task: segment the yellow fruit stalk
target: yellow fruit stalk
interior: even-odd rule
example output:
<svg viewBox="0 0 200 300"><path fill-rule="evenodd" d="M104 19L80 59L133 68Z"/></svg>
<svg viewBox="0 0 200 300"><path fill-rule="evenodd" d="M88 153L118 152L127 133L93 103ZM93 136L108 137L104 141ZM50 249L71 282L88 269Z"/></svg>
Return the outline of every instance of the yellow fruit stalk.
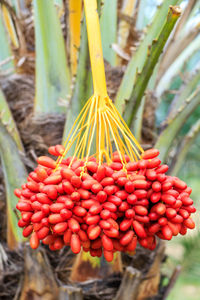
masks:
<svg viewBox="0 0 200 300"><path fill-rule="evenodd" d="M71 72L73 77L76 73L77 67L78 54L78 50L80 45L80 35L81 25L82 5L82 0L78 0L74 1L75 0L70 0L69 3L69 17L70 37L70 52L71 68Z"/></svg>

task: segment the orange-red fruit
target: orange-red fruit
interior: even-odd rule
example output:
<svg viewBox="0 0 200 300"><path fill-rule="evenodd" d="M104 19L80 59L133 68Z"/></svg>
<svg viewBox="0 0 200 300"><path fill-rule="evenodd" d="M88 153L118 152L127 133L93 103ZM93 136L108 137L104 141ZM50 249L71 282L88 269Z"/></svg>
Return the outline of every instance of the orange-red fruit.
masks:
<svg viewBox="0 0 200 300"><path fill-rule="evenodd" d="M71 237L71 240L70 245L73 253L74 252L76 254L78 254L81 250L81 244L79 236L77 234L73 233Z"/></svg>
<svg viewBox="0 0 200 300"><path fill-rule="evenodd" d="M150 197L150 199L152 203L156 203L160 200L161 196L161 193L159 192L153 192Z"/></svg>
<svg viewBox="0 0 200 300"><path fill-rule="evenodd" d="M139 205L135 206L134 205L134 209L136 214L144 216L148 214L148 210L143 206Z"/></svg>
<svg viewBox="0 0 200 300"><path fill-rule="evenodd" d="M101 211L100 216L102 219L107 220L109 217L110 219L111 213L109 210L105 209Z"/></svg>
<svg viewBox="0 0 200 300"><path fill-rule="evenodd" d="M131 227L132 223L133 220L131 219L124 219L120 224L120 230L122 231L126 231Z"/></svg>
<svg viewBox="0 0 200 300"><path fill-rule="evenodd" d="M149 169L147 170L146 171L146 176L148 179L153 181L154 180L157 178L157 173L153 170Z"/></svg>
<svg viewBox="0 0 200 300"><path fill-rule="evenodd" d="M135 214L135 213L133 209L129 209L127 210L126 210L125 214L126 218L130 219L134 218Z"/></svg>
<svg viewBox="0 0 200 300"><path fill-rule="evenodd" d="M125 185L125 188L126 192L131 193L133 192L136 186L135 185L135 181L134 183L130 181L127 181Z"/></svg>
<svg viewBox="0 0 200 300"><path fill-rule="evenodd" d="M140 189L146 189L147 187L147 181L143 180L135 180L133 183L135 188Z"/></svg>
<svg viewBox="0 0 200 300"><path fill-rule="evenodd" d="M105 202L107 198L107 195L105 191L99 191L97 194L97 201L99 201L101 203Z"/></svg>
<svg viewBox="0 0 200 300"><path fill-rule="evenodd" d="M55 146L52 146L48 148L49 155L50 154L54 156L58 156L58 153L56 151Z"/></svg>
<svg viewBox="0 0 200 300"><path fill-rule="evenodd" d="M91 188L91 191L95 194L99 193L103 188L101 184L99 183L94 183Z"/></svg>
<svg viewBox="0 0 200 300"><path fill-rule="evenodd" d="M71 240L72 232L70 229L67 229L67 230L64 234L63 238L65 245L69 245Z"/></svg>
<svg viewBox="0 0 200 300"><path fill-rule="evenodd" d="M165 239L167 240L171 240L172 236L172 231L168 225L166 225L162 227L162 233Z"/></svg>
<svg viewBox="0 0 200 300"><path fill-rule="evenodd" d="M153 181L152 188L155 192L160 192L161 190L161 185L159 181L155 181L154 183Z"/></svg>
<svg viewBox="0 0 200 300"><path fill-rule="evenodd" d="M106 170L105 166L102 165L100 166L99 167L96 174L97 178L96 178L98 182L102 182L101 181L105 176Z"/></svg>
<svg viewBox="0 0 200 300"><path fill-rule="evenodd" d="M102 209L102 206L97 204L94 205L93 204L89 210L89 213L93 215L96 215L100 213Z"/></svg>
<svg viewBox="0 0 200 300"><path fill-rule="evenodd" d="M157 174L162 173L166 173L168 171L169 167L166 165L162 165L156 169L156 172Z"/></svg>
<svg viewBox="0 0 200 300"><path fill-rule="evenodd" d="M100 216L98 215L88 215L85 219L86 224L91 225L95 225L95 224L99 223L100 219Z"/></svg>
<svg viewBox="0 0 200 300"><path fill-rule="evenodd" d="M171 181L166 181L162 183L162 191L164 192L169 191L172 187L173 185Z"/></svg>
<svg viewBox="0 0 200 300"><path fill-rule="evenodd" d="M161 199L161 200L167 204L172 205L174 205L176 201L176 200L172 195L166 194L162 194Z"/></svg>
<svg viewBox="0 0 200 300"><path fill-rule="evenodd" d="M60 174L55 174L57 175L52 175L48 177L43 181L45 183L43 184L50 185L54 185L59 184L62 180L62 178Z"/></svg>
<svg viewBox="0 0 200 300"><path fill-rule="evenodd" d="M74 171L68 168L65 168L61 169L61 174L64 179L71 180L72 176L76 176L75 175Z"/></svg>
<svg viewBox="0 0 200 300"><path fill-rule="evenodd" d="M131 252L135 250L137 243L137 238L138 237L134 236L131 242L127 245L126 246L126 251Z"/></svg>
<svg viewBox="0 0 200 300"><path fill-rule="evenodd" d="M56 145L55 148L55 150L58 154L59 155L61 156L65 151L65 149L63 145Z"/></svg>
<svg viewBox="0 0 200 300"><path fill-rule="evenodd" d="M38 167L36 170L36 172L38 179L42 182L48 177L47 170L46 172L45 168L42 167Z"/></svg>
<svg viewBox="0 0 200 300"><path fill-rule="evenodd" d="M32 215L31 220L33 223L37 223L41 221L44 216L44 213L41 211L37 211L39 212L36 212Z"/></svg>
<svg viewBox="0 0 200 300"><path fill-rule="evenodd" d="M129 230L120 240L121 245L123 245L124 246L129 244L133 238L134 234L135 233L131 230Z"/></svg>
<svg viewBox="0 0 200 300"><path fill-rule="evenodd" d="M106 260L106 261L111 262L113 259L113 252L111 251L104 250L103 253Z"/></svg>
<svg viewBox="0 0 200 300"><path fill-rule="evenodd" d="M47 191L47 195L50 199L54 200L57 199L58 193L56 187L52 185L48 185L50 186L47 186L46 193Z"/></svg>
<svg viewBox="0 0 200 300"><path fill-rule="evenodd" d="M117 206L119 206L122 202L122 200L118 197L114 195L112 195L108 197L108 202L110 202Z"/></svg>
<svg viewBox="0 0 200 300"><path fill-rule="evenodd" d="M49 223L54 224L56 224L62 222L63 220L60 214L52 214L50 215L49 215L48 219Z"/></svg>
<svg viewBox="0 0 200 300"><path fill-rule="evenodd" d="M176 177L174 177L173 180L174 186L179 189L183 189L183 190L187 188L187 184L183 181Z"/></svg>
<svg viewBox="0 0 200 300"><path fill-rule="evenodd" d="M36 195L36 199L42 204L51 204L52 202L45 193L39 193Z"/></svg>
<svg viewBox="0 0 200 300"><path fill-rule="evenodd" d="M23 212L21 213L23 221L28 222L29 222L33 214L32 212Z"/></svg>
<svg viewBox="0 0 200 300"><path fill-rule="evenodd" d="M97 238L97 239L91 242L91 248L97 250L95 249L100 249L102 247L102 243L101 238Z"/></svg>
<svg viewBox="0 0 200 300"><path fill-rule="evenodd" d="M26 183L26 187L33 192L38 192L39 191L39 187L38 183L32 181L31 183L31 181Z"/></svg>
<svg viewBox="0 0 200 300"><path fill-rule="evenodd" d="M50 205L50 208L51 212L58 213L64 208L65 208L65 204L63 203L54 203Z"/></svg>
<svg viewBox="0 0 200 300"><path fill-rule="evenodd" d="M42 165L48 168L55 169L56 167L56 162L52 159L50 157L44 156L42 156L38 158L37 161L39 165Z"/></svg>
<svg viewBox="0 0 200 300"><path fill-rule="evenodd" d="M160 224L156 223L151 225L150 225L148 229L149 232L153 234L154 234L160 230Z"/></svg>
<svg viewBox="0 0 200 300"><path fill-rule="evenodd" d="M128 203L132 205L137 202L137 198L136 195L132 194L130 195L128 195L127 200Z"/></svg>
<svg viewBox="0 0 200 300"><path fill-rule="evenodd" d="M79 236L81 241L85 242L88 241L88 237L86 233L86 232L81 229L80 229L78 233Z"/></svg>
<svg viewBox="0 0 200 300"><path fill-rule="evenodd" d="M195 228L195 224L192 218L189 218L185 220L184 219L183 223L186 227L190 229L194 229Z"/></svg>
<svg viewBox="0 0 200 300"><path fill-rule="evenodd" d="M103 179L102 180L100 183L103 187L110 185L113 185L114 183L114 179L111 177L106 177Z"/></svg>
<svg viewBox="0 0 200 300"><path fill-rule="evenodd" d="M53 231L58 234L66 231L66 230L68 226L66 222L60 222L62 223L58 223L54 226Z"/></svg>
<svg viewBox="0 0 200 300"><path fill-rule="evenodd" d="M155 205L152 209L154 211L158 214L161 215L165 214L166 210L166 208L165 204L161 203L159 203Z"/></svg>
<svg viewBox="0 0 200 300"><path fill-rule="evenodd" d="M26 237L27 237L31 234L33 230L33 226L31 225L27 226L26 228L24 228L23 232L23 236Z"/></svg>
<svg viewBox="0 0 200 300"><path fill-rule="evenodd" d="M72 201L76 201L77 203L80 199L80 194L77 192L73 192L70 197Z"/></svg>
<svg viewBox="0 0 200 300"><path fill-rule="evenodd" d="M96 172L98 168L98 166L96 162L90 161L88 162L87 163L87 168L90 172L95 173L96 173Z"/></svg>
<svg viewBox="0 0 200 300"><path fill-rule="evenodd" d="M18 202L16 206L17 209L21 211L28 211L26 212L31 211L32 211L32 208L30 203L23 201L19 202Z"/></svg>
<svg viewBox="0 0 200 300"><path fill-rule="evenodd" d="M107 230L103 230L105 234L109 237L113 238L117 238L119 235L119 231L117 229L112 227L111 229Z"/></svg>
<svg viewBox="0 0 200 300"><path fill-rule="evenodd" d="M64 247L63 239L61 237L57 237L55 240L53 245L55 250L59 250L62 249L63 245Z"/></svg>
<svg viewBox="0 0 200 300"><path fill-rule="evenodd" d="M71 218L72 219L69 219L68 223L69 229L73 230L72 231L72 232L77 233L80 229L80 225L79 224L75 219Z"/></svg>
<svg viewBox="0 0 200 300"><path fill-rule="evenodd" d="M133 221L133 227L137 235L141 238L146 238L147 235L145 231L143 226L137 221Z"/></svg>
<svg viewBox="0 0 200 300"><path fill-rule="evenodd" d="M81 178L79 176L73 175L71 178L71 183L74 187L79 188L81 186L82 182Z"/></svg>
<svg viewBox="0 0 200 300"><path fill-rule="evenodd" d="M99 225L95 226L89 227L87 233L90 240L94 240L99 237L100 233L101 233L101 229Z"/></svg>
<svg viewBox="0 0 200 300"><path fill-rule="evenodd" d="M41 240L42 240L48 236L46 235L48 235L50 230L49 229L48 227L42 227L37 233L38 238Z"/></svg>
<svg viewBox="0 0 200 300"><path fill-rule="evenodd" d="M42 240L43 244L48 245L53 243L55 239L55 236L51 234L48 235Z"/></svg>
<svg viewBox="0 0 200 300"><path fill-rule="evenodd" d="M21 190L19 189L15 189L14 192L15 195L19 198L21 195Z"/></svg>
<svg viewBox="0 0 200 300"><path fill-rule="evenodd" d="M168 221L168 225L172 232L173 236L179 235L178 234L181 228L181 224L179 229L179 225L178 227L179 224L175 224Z"/></svg>
<svg viewBox="0 0 200 300"><path fill-rule="evenodd" d="M172 208L171 209L170 207L166 209L166 214L167 218L170 218L168 219L173 218L177 215L177 214L176 210Z"/></svg>
<svg viewBox="0 0 200 300"><path fill-rule="evenodd" d="M135 215L135 220L141 223L149 223L150 218L147 216L143 216Z"/></svg>
<svg viewBox="0 0 200 300"><path fill-rule="evenodd" d="M37 249L39 245L39 240L36 232L33 232L30 239L30 245L32 249Z"/></svg>
<svg viewBox="0 0 200 300"><path fill-rule="evenodd" d="M108 222L104 220L101 220L99 224L102 229L110 229L111 228L111 224Z"/></svg>
<svg viewBox="0 0 200 300"><path fill-rule="evenodd" d="M146 150L143 154L142 152L142 158L145 159L151 159L157 157L159 154L159 150L152 148L154 149L150 149Z"/></svg>
<svg viewBox="0 0 200 300"><path fill-rule="evenodd" d="M65 181L64 183L63 181L63 188L65 192L69 195L71 195L75 190L71 183L69 181Z"/></svg>
<svg viewBox="0 0 200 300"><path fill-rule="evenodd" d="M21 218L18 222L18 226L21 228L22 228L29 225L29 222L24 222Z"/></svg>
<svg viewBox="0 0 200 300"><path fill-rule="evenodd" d="M106 202L103 204L103 208L110 211L111 212L116 212L117 210L117 209L116 205L110 202Z"/></svg>
<svg viewBox="0 0 200 300"><path fill-rule="evenodd" d="M139 190L135 190L134 193L137 198L137 199L141 199L146 198L147 194L147 191L142 189L137 189Z"/></svg>
<svg viewBox="0 0 200 300"><path fill-rule="evenodd" d="M81 217L85 216L87 212L85 208L79 206L75 206L73 210L73 212L76 216Z"/></svg>
<svg viewBox="0 0 200 300"><path fill-rule="evenodd" d="M102 244L105 250L110 251L114 250L113 249L113 244L111 239L104 234L102 237Z"/></svg>

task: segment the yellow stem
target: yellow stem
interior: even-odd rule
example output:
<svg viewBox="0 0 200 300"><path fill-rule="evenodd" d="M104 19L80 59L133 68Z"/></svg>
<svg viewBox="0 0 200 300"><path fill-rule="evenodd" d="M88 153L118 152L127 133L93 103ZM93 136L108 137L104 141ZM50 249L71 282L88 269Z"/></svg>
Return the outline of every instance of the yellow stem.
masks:
<svg viewBox="0 0 200 300"><path fill-rule="evenodd" d="M125 122L108 96L107 92L104 65L101 42L99 19L97 11L97 5L96 0L84 0L86 18L89 46L90 56L94 88L94 94L88 101L77 118L72 128L64 145L65 149L64 153L57 161L57 168L63 159L74 142L75 144L75 149L72 161L69 168L76 157L85 161L83 172L84 172L88 160L91 154L92 143L96 138L96 150L94 154L100 166L105 158L108 163L111 161L112 155L112 143L113 141L118 152L124 169L126 164L125 154L128 154L131 160L137 160L141 158L140 153L144 151L133 135Z"/></svg>
<svg viewBox="0 0 200 300"><path fill-rule="evenodd" d="M89 109L88 122L87 120L88 125L84 134L85 136L85 138L83 142L84 144L83 148L83 152L82 152L83 154L83 156L87 148L87 142L90 128L91 124L92 116L93 118L92 114L94 113L93 110L96 103L95 104L96 100L94 96L92 99L91 106L90 111Z"/></svg>
<svg viewBox="0 0 200 300"><path fill-rule="evenodd" d="M88 34L88 38L90 57L92 72L93 81L94 89L94 94L100 96L101 96L101 100L105 97L107 96L107 91L105 73L102 48L101 39L99 19L97 9L97 4L96 0L84 0L85 13L86 17L87 30Z"/></svg>
<svg viewBox="0 0 200 300"><path fill-rule="evenodd" d="M137 149L133 144L131 141L131 139L134 143L135 142L135 138L133 136L129 136L129 134L126 134L126 130L118 120L115 116L112 116L112 112L111 110L111 114L109 110L108 113L115 123L117 123L117 126L119 130L120 130L122 134L126 141L127 140L128 140L133 150L134 150L133 153L135 160L138 160L139 157L140 160L140 155L137 150ZM138 156L138 158L136 157ZM136 155L137 153L137 156Z"/></svg>
<svg viewBox="0 0 200 300"><path fill-rule="evenodd" d="M118 153L119 153L120 159L123 165L124 165L123 160L120 149L119 148L118 144L116 140L116 137L113 131L112 127L110 123L109 118L107 118L108 123L110 130L112 136L115 143L116 148Z"/></svg>
<svg viewBox="0 0 200 300"><path fill-rule="evenodd" d="M76 73L77 67L78 54L78 50L80 46L81 24L82 2L82 0L69 0L69 17L70 37L70 49L71 69L72 75L73 77Z"/></svg>
<svg viewBox="0 0 200 300"><path fill-rule="evenodd" d="M15 48L18 49L19 47L19 42L14 25L12 19L12 18L6 6L4 5L2 5L2 10L3 16L7 31L8 31L10 38Z"/></svg>

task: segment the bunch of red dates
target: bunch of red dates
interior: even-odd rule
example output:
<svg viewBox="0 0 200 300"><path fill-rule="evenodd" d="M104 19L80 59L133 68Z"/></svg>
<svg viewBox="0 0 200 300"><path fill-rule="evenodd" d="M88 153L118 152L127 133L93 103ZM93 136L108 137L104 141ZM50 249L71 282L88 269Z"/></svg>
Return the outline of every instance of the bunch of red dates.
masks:
<svg viewBox="0 0 200 300"><path fill-rule="evenodd" d="M38 167L28 175L27 182L21 188L14 191L19 200L16 206L22 215L17 225L23 228L24 237L30 236L30 244L33 249L37 248L41 241L52 250L59 250L65 245L70 246L73 253L79 253L81 248L92 255L99 257L103 254L107 261L112 261L115 251L134 252L137 242L142 246L151 250L156 248L156 237L167 240L179 234L185 235L188 228L193 229L195 224L190 215L196 211L190 196L192 189L178 178L166 175L168 168L167 164L162 164L158 156L160 152L156 149L149 149L142 154L142 159L131 163L129 157L125 155L126 164L121 162L121 156L118 152L113 153L111 164L103 163L99 165L94 157L89 158L88 161L78 159L70 157L63 159L58 168L56 162L51 158L46 156L38 157ZM49 148L49 153L55 156L63 155L64 150L63 146L57 145Z"/></svg>

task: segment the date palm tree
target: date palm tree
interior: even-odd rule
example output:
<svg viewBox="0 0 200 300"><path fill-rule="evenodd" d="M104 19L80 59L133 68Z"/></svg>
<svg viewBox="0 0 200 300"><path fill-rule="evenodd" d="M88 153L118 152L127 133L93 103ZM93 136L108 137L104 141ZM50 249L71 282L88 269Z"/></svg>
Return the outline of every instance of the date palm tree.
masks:
<svg viewBox="0 0 200 300"><path fill-rule="evenodd" d="M155 251L151 252L138 247L134 256L126 254L116 257L113 264L106 264L103 259L95 259L87 255L79 255L76 259L67 247L57 253L51 253L44 247L32 252L22 238L21 230L17 227L18 217L15 207L17 201L13 193L13 189L24 183L27 174L36 164L36 157L46 154L49 146L64 141L78 114L91 94L93 89L83 4L81 0L32 0L0 0L0 37L1 41L0 56L0 155L1 159L0 192L1 219L0 224L0 269L3 273L3 279L8 281L1 290L0 299L11 299L15 294L15 299L111 299L144 299L152 297L166 297L172 284L164 288L162 284L161 264L164 257L164 245L160 242ZM107 82L109 95L144 149L154 145L159 149L162 160L170 164L170 170L175 176L180 171L190 147L198 137L200 129L199 116L199 102L200 63L199 46L200 38L197 18L200 4L199 0L194 1L166 0L156 8L152 17L152 1L144 0L138 1L132 0L99 0L98 4ZM23 277L18 276L23 270ZM79 283L72 285L72 280Z"/></svg>

